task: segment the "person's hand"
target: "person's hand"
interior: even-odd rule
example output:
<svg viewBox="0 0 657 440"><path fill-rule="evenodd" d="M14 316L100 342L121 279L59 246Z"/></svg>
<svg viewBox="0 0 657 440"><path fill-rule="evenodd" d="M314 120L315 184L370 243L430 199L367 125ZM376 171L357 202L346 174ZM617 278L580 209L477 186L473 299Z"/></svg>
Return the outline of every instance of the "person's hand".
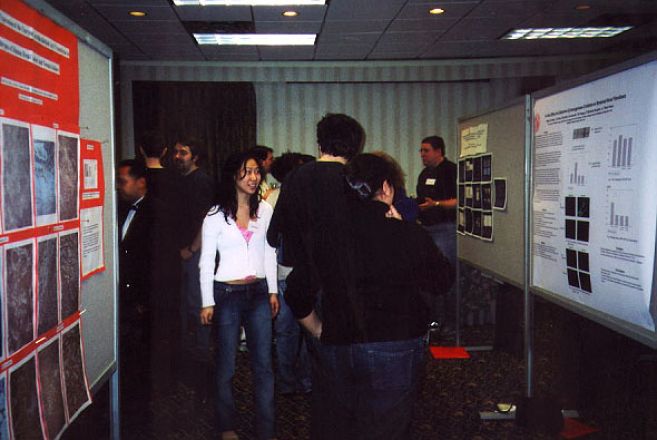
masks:
<svg viewBox="0 0 657 440"><path fill-rule="evenodd" d="M200 321L202 325L209 325L212 323L214 308L214 306L208 306L210 307L205 307L201 309L200 314Z"/></svg>
<svg viewBox="0 0 657 440"><path fill-rule="evenodd" d="M269 297L270 308L271 308L272 319L276 317L278 313L280 308L280 304L278 300L278 295L276 294L270 294Z"/></svg>
<svg viewBox="0 0 657 440"><path fill-rule="evenodd" d="M190 259L193 255L190 248L188 247L186 247L180 250L180 256L182 260L186 260Z"/></svg>
<svg viewBox="0 0 657 440"><path fill-rule="evenodd" d="M268 200L267 199L275 189L276 188L272 188L274 187L267 189L262 196L263 201L264 200Z"/></svg>
<svg viewBox="0 0 657 440"><path fill-rule="evenodd" d="M393 205L390 205L390 207L387 213L386 212L386 217L391 218L397 219L398 220L402 220L402 216L401 215Z"/></svg>
<svg viewBox="0 0 657 440"><path fill-rule="evenodd" d="M423 211L429 208L436 206L435 200L429 197L425 197L423 203L418 204L418 208L419 207L421 211Z"/></svg>

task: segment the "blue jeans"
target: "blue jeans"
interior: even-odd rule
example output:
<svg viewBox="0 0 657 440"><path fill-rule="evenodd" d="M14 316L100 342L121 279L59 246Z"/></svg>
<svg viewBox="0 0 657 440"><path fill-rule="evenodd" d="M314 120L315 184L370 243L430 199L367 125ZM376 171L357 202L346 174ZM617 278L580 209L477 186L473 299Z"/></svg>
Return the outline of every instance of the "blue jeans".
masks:
<svg viewBox="0 0 657 440"><path fill-rule="evenodd" d="M444 256L449 260L453 271L456 271L457 257L457 252L456 225L452 222L447 222L423 227L429 234L436 245ZM460 280L455 280L454 284L446 294L434 297L431 316L432 320L440 322L448 327L452 327L456 325L456 301L455 303L456 284Z"/></svg>
<svg viewBox="0 0 657 440"><path fill-rule="evenodd" d="M344 345L324 345L315 340L309 348L313 361L312 429L311 436L312 440L347 439L372 440L376 439L395 440L409 439L413 407L423 370L425 347L421 337L408 340Z"/></svg>
<svg viewBox="0 0 657 440"><path fill-rule="evenodd" d="M280 309L274 323L274 330L276 341L277 367L277 389L281 393L307 392L311 390L310 367L305 339L301 333L299 325L285 301L284 296L287 283L283 280L279 280L278 286Z"/></svg>
<svg viewBox="0 0 657 440"><path fill-rule="evenodd" d="M265 280L248 285L231 285L218 282L214 283L215 308L213 321L217 331L217 416L219 432L235 430L236 412L232 389L232 381L235 370L235 363L240 327L244 326L249 351L255 396L255 416L256 438L261 439L269 439L275 437L274 417L274 377L272 367L272 320L267 285Z"/></svg>

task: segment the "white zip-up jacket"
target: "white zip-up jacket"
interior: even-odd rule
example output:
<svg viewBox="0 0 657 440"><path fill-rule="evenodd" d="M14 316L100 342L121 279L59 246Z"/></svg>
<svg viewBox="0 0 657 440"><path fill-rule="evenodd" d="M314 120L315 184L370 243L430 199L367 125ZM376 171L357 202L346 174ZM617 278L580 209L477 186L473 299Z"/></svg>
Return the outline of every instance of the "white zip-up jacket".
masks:
<svg viewBox="0 0 657 440"><path fill-rule="evenodd" d="M259 202L256 219L249 222L248 228L253 234L248 244L234 219L229 217L227 222L223 212L218 210L216 206L211 209L204 220L202 230L202 244L199 264L200 272L200 283L203 307L214 306L213 281L224 282L245 279L251 276L266 279L269 293L277 293L277 264L275 248L271 247L267 242L266 235L273 212L273 208L265 202ZM215 255L219 252L219 263L215 274Z"/></svg>

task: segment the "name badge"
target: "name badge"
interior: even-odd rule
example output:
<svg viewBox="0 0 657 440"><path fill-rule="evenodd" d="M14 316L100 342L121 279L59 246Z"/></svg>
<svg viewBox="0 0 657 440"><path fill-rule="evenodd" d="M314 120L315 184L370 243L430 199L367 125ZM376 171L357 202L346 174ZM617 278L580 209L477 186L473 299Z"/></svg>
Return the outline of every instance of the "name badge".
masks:
<svg viewBox="0 0 657 440"><path fill-rule="evenodd" d="M431 185L431 186L435 185L436 181L436 179L434 178L427 178L425 181L425 185Z"/></svg>

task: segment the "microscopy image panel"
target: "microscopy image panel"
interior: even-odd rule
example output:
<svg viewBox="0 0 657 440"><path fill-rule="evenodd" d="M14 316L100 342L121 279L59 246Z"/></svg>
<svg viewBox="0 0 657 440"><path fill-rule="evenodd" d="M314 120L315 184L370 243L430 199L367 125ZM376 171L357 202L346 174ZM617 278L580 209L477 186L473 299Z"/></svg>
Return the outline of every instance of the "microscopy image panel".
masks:
<svg viewBox="0 0 657 440"><path fill-rule="evenodd" d="M492 208L492 185L490 184L482 184L481 186L482 198L482 209L487 210L491 210Z"/></svg>
<svg viewBox="0 0 657 440"><path fill-rule="evenodd" d="M473 195L473 201L472 206L475 208L481 208L482 206L482 196L481 185L479 184L474 184L472 185Z"/></svg>
<svg viewBox="0 0 657 440"><path fill-rule="evenodd" d="M565 236L567 239L571 239L575 240L576 238L576 232L577 222L574 220L565 219Z"/></svg>
<svg viewBox="0 0 657 440"><path fill-rule="evenodd" d="M488 155L482 156L482 176L481 180L484 182L488 182L492 180L492 155Z"/></svg>
<svg viewBox="0 0 657 440"><path fill-rule="evenodd" d="M589 254L586 252L580 252L582 251L578 252L578 265L579 269L588 272L590 271L589 266Z"/></svg>
<svg viewBox="0 0 657 440"><path fill-rule="evenodd" d="M41 387L41 401L49 439L50 438L56 438L57 434L64 428L66 421L61 383L59 339L57 338L41 349L38 354L39 366L39 375Z"/></svg>
<svg viewBox="0 0 657 440"><path fill-rule="evenodd" d="M567 271L568 275L568 281L569 285L575 287L579 288L579 282L578 273L577 271L572 269L568 269Z"/></svg>
<svg viewBox="0 0 657 440"><path fill-rule="evenodd" d="M5 287L7 306L8 355L10 355L34 339L33 304L33 246L31 242L17 246L6 248L5 259Z"/></svg>
<svg viewBox="0 0 657 440"><path fill-rule="evenodd" d="M40 417L37 388L35 360L33 355L29 360L10 372L9 378L11 421L11 430L15 439L39 439L43 438Z"/></svg>
<svg viewBox="0 0 657 440"><path fill-rule="evenodd" d="M59 320L58 318L57 259L57 239L54 235L51 239L42 240L38 242L38 306L38 327L37 334L42 334L48 330L56 326Z"/></svg>
<svg viewBox="0 0 657 440"><path fill-rule="evenodd" d="M78 217L78 182L79 178L78 161L78 138L67 136L58 134L59 174L59 207L60 221L74 219Z"/></svg>
<svg viewBox="0 0 657 440"><path fill-rule="evenodd" d="M592 290L590 276L589 274L582 272L579 273L580 288L585 291L591 294Z"/></svg>
<svg viewBox="0 0 657 440"><path fill-rule="evenodd" d="M482 179L482 158L480 157L475 157L473 160L473 176L472 180L475 182L480 182Z"/></svg>
<svg viewBox="0 0 657 440"><path fill-rule="evenodd" d="M60 248L59 252L60 264L61 296L61 319L64 320L79 309L80 274L79 265L79 257L78 232L61 234L59 239L60 243Z"/></svg>
<svg viewBox="0 0 657 440"><path fill-rule="evenodd" d="M9 425L8 416L7 399L6 376L3 374L0 378L0 440L9 440Z"/></svg>
<svg viewBox="0 0 657 440"><path fill-rule="evenodd" d="M577 200L577 216L580 217L588 218L590 215L590 198L588 197L578 197Z"/></svg>
<svg viewBox="0 0 657 440"><path fill-rule="evenodd" d="M460 183L465 182L465 160L459 160L458 167L459 165L458 173L459 179L458 179Z"/></svg>
<svg viewBox="0 0 657 440"><path fill-rule="evenodd" d="M576 251L571 249L567 249L566 252L567 261L567 265L568 267L577 268L577 253Z"/></svg>
<svg viewBox="0 0 657 440"><path fill-rule="evenodd" d="M55 157L55 143L50 141L35 139L34 144L36 199L37 216L51 215L56 213Z"/></svg>
<svg viewBox="0 0 657 440"><path fill-rule="evenodd" d="M587 242L589 241L589 222L587 221L577 221L577 239L578 241Z"/></svg>
<svg viewBox="0 0 657 440"><path fill-rule="evenodd" d="M29 127L12 125L4 123L2 127L2 209L5 230L14 230L32 226L32 201L31 178L30 147Z"/></svg>
<svg viewBox="0 0 657 440"><path fill-rule="evenodd" d="M79 324L76 324L62 335L63 373L64 371L66 402L71 420L87 403L91 402L85 379L81 349L81 340Z"/></svg>
<svg viewBox="0 0 657 440"><path fill-rule="evenodd" d="M482 234L482 212L478 210L474 210L473 213L473 227L472 234L476 236L481 236Z"/></svg>
<svg viewBox="0 0 657 440"><path fill-rule="evenodd" d="M565 202L565 215L568 216L576 216L576 200L578 200L574 197L566 197Z"/></svg>

